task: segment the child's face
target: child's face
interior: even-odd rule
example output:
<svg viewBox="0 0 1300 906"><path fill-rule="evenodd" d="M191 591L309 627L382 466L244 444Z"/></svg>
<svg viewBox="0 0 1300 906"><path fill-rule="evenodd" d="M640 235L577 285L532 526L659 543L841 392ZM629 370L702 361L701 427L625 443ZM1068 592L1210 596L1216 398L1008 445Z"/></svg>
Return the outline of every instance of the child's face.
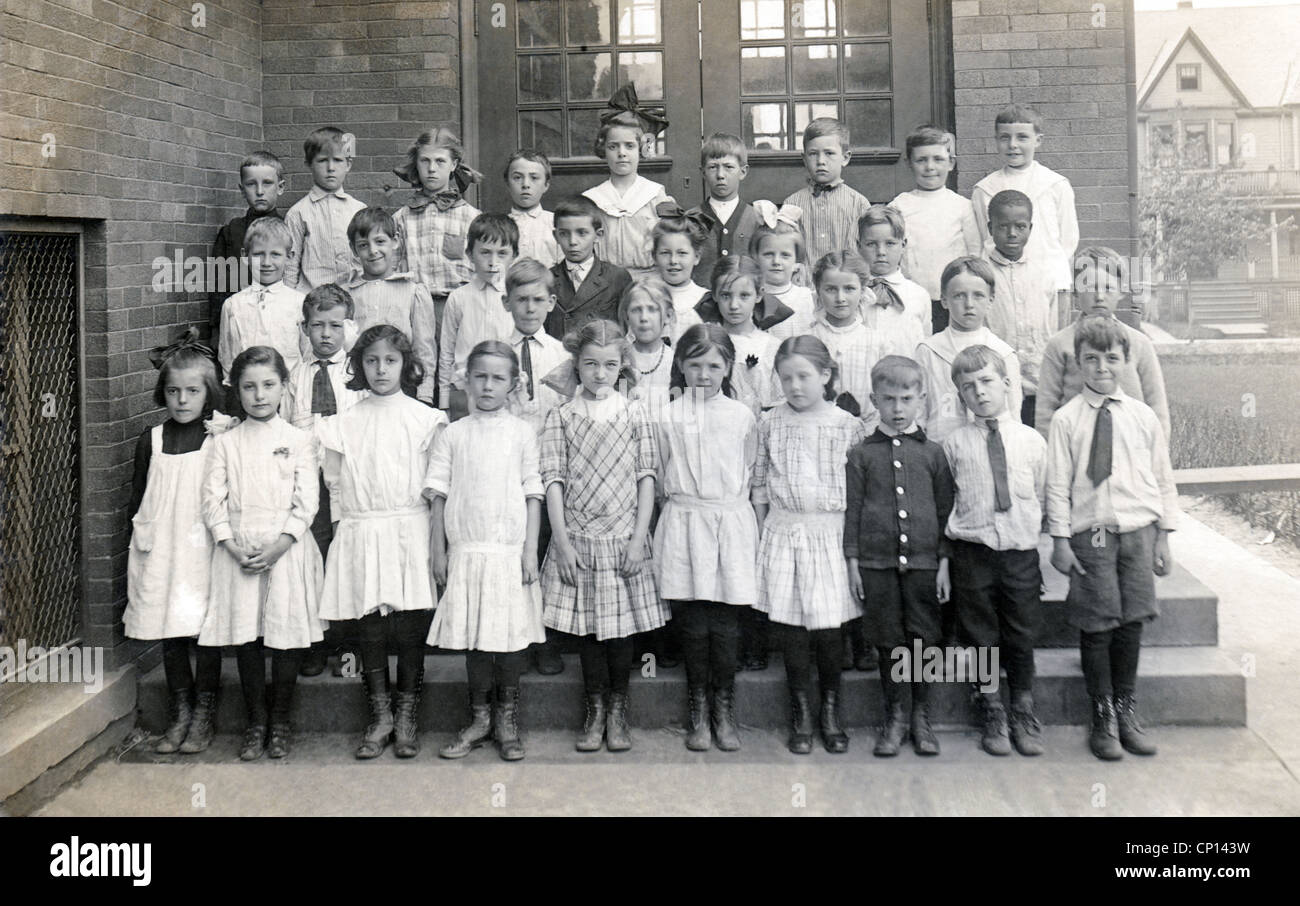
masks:
<svg viewBox="0 0 1300 906"><path fill-rule="evenodd" d="M727 378L729 370L725 359L719 349L712 347L705 354L683 360L681 367L686 386L694 390L694 395L699 399L711 398L721 391L723 381Z"/></svg>
<svg viewBox="0 0 1300 906"><path fill-rule="evenodd" d="M270 285L283 279L283 274L288 262L290 249L275 239L254 239L247 250L252 272L261 285Z"/></svg>
<svg viewBox="0 0 1300 906"><path fill-rule="evenodd" d="M821 281L817 288L819 302L825 311L829 322L834 326L843 327L861 319L861 309L863 288L861 278L851 271L830 269L823 273Z"/></svg>
<svg viewBox="0 0 1300 906"><path fill-rule="evenodd" d="M238 392L241 405L248 417L258 421L267 421L274 417L279 407L284 390L284 385L277 370L269 365L249 365L241 374L238 386Z"/></svg>
<svg viewBox="0 0 1300 906"><path fill-rule="evenodd" d="M858 245L859 254L866 260L873 276L884 276L899 270L907 239L895 237L891 226L887 223L871 225L860 234Z"/></svg>
<svg viewBox="0 0 1300 906"><path fill-rule="evenodd" d="M511 361L504 356L490 355L482 355L475 358L467 373L467 393L473 408L479 411L488 412L499 410L506 403L508 395L515 385L515 378L512 374Z"/></svg>
<svg viewBox="0 0 1300 906"><path fill-rule="evenodd" d="M1012 169L1024 169L1033 163L1035 154L1041 143L1042 136L1032 123L1003 123L995 125L995 131L998 148L1007 166Z"/></svg>
<svg viewBox="0 0 1300 906"><path fill-rule="evenodd" d="M366 382L371 392L380 396L390 395L401 391L401 374L404 362L402 353L388 340L378 340L365 349L362 355L362 366Z"/></svg>
<svg viewBox="0 0 1300 906"><path fill-rule="evenodd" d="M335 146L327 146L314 157L310 167L315 185L326 192L335 192L343 186L344 180L351 168L351 161L344 155L342 150Z"/></svg>
<svg viewBox="0 0 1300 906"><path fill-rule="evenodd" d="M753 280L747 277L737 277L726 287L715 290L714 298L726 328L741 328L752 324L752 315L759 298L758 292Z"/></svg>
<svg viewBox="0 0 1300 906"><path fill-rule="evenodd" d="M1076 277L1076 288L1074 298L1075 309L1087 313L1113 313L1124 296L1122 284L1119 274L1106 267L1098 267L1095 261L1090 261Z"/></svg>
<svg viewBox="0 0 1300 906"><path fill-rule="evenodd" d="M628 328L637 344L648 345L661 342L665 327L663 313L659 305L642 293L631 299L627 309Z"/></svg>
<svg viewBox="0 0 1300 906"><path fill-rule="evenodd" d="M425 145L418 147L416 161L418 174L423 187L430 192L439 192L446 189L451 175L456 165L455 157L449 149Z"/></svg>
<svg viewBox="0 0 1300 906"><path fill-rule="evenodd" d="M242 169L240 176L240 186L248 206L259 214L267 214L274 210L277 204L279 195L284 191L285 183L283 177L278 176L274 167L267 165L256 165Z"/></svg>
<svg viewBox="0 0 1300 906"><path fill-rule="evenodd" d="M950 323L955 329L968 332L977 330L983 326L986 314L992 299L992 289L989 284L975 274L962 272L954 276L943 290L941 302L950 315Z"/></svg>
<svg viewBox="0 0 1300 906"><path fill-rule="evenodd" d="M804 147L803 158L807 172L814 182L820 185L829 185L841 178L842 169L849 163L850 153L843 148L837 136L830 135L816 138Z"/></svg>
<svg viewBox="0 0 1300 906"><path fill-rule="evenodd" d="M555 221L554 236L567 261L577 264L585 261L592 256L596 240L603 234L603 230L594 226L592 220L585 216L557 217Z"/></svg>
<svg viewBox="0 0 1300 906"><path fill-rule="evenodd" d="M678 233L666 233L655 244L654 255L655 266L660 277L671 286L680 286L690 282L694 267L699 263L700 255L695 249L686 234Z"/></svg>
<svg viewBox="0 0 1300 906"><path fill-rule="evenodd" d="M544 282L538 281L515 287L509 294L505 304L513 319L516 329L525 336L531 336L537 333L543 328L545 319L555 305L555 298Z"/></svg>
<svg viewBox="0 0 1300 906"><path fill-rule="evenodd" d="M523 210L529 210L541 204L542 198L549 188L549 180L546 175L545 167L540 163L524 159L517 159L511 163L507 175L507 182L512 204Z"/></svg>
<svg viewBox="0 0 1300 906"><path fill-rule="evenodd" d="M605 345L588 344L580 350L577 360L577 369L579 381L587 398L592 399L604 399L616 390L622 365L622 352L618 343Z"/></svg>
<svg viewBox="0 0 1300 906"><path fill-rule="evenodd" d="M813 362L801 355L791 355L783 359L777 366L776 370L786 399L792 408L801 411L812 407L825 399L824 389L831 376L829 369L819 369Z"/></svg>
<svg viewBox="0 0 1300 906"><path fill-rule="evenodd" d="M783 288L791 283L798 262L796 238L793 234L771 234L762 238L758 252L758 260L764 285L776 288Z"/></svg>
<svg viewBox="0 0 1300 906"><path fill-rule="evenodd" d="M977 371L958 374L956 382L957 388L966 407L979 418L988 418L997 416L1006 411L1006 398L1011 386L1010 378L999 375L994 365L987 365Z"/></svg>
<svg viewBox="0 0 1300 906"><path fill-rule="evenodd" d="M172 368L164 386L164 397L170 418L180 424L190 423L202 415L207 398L207 387L201 371L196 368L177 369Z"/></svg>
<svg viewBox="0 0 1300 906"><path fill-rule="evenodd" d="M913 148L908 160L908 165L912 171L917 188L926 191L937 191L945 186L953 165L952 156L944 145L924 145Z"/></svg>
<svg viewBox="0 0 1300 906"><path fill-rule="evenodd" d="M372 229L367 235L358 235L352 247L361 264L365 276L369 278L384 278L395 268L400 257L401 244L400 240L380 229Z"/></svg>
<svg viewBox="0 0 1300 906"><path fill-rule="evenodd" d="M741 182L748 174L748 165L742 165L736 156L729 154L707 160L701 169L711 198L721 201L728 201L737 196Z"/></svg>
<svg viewBox="0 0 1300 906"><path fill-rule="evenodd" d="M989 229L996 248L1003 256L1010 260L1020 260L1032 229L1032 219L1028 209L1022 205L1003 205L990 210L989 221Z"/></svg>
<svg viewBox="0 0 1300 906"><path fill-rule="evenodd" d="M499 286L514 256L511 245L493 241L481 241L475 243L470 252L475 274L485 281Z"/></svg>
<svg viewBox="0 0 1300 906"><path fill-rule="evenodd" d="M1085 385L1099 394L1109 394L1114 392L1127 366L1128 361L1124 350L1119 344L1105 350L1100 350L1085 343L1080 349L1078 362Z"/></svg>
<svg viewBox="0 0 1300 906"><path fill-rule="evenodd" d="M608 130L605 141L605 160L609 167L611 175L616 177L635 175L639 166L640 146L638 130L632 127L618 126Z"/></svg>
<svg viewBox="0 0 1300 906"><path fill-rule="evenodd" d="M895 433L899 433L907 429L916 421L925 398L924 392L920 385L899 386L886 381L880 381L869 394L872 404L878 412L882 423Z"/></svg>
<svg viewBox="0 0 1300 906"><path fill-rule="evenodd" d="M322 310L314 308L301 327L310 341L314 356L318 359L329 359L343 347L345 328L348 318L346 308L341 305Z"/></svg>

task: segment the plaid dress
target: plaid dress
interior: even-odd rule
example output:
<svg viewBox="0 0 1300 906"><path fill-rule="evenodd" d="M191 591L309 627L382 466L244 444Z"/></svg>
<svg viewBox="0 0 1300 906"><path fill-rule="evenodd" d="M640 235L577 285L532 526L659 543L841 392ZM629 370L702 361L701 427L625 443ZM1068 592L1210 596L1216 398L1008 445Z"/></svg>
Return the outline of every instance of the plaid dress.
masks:
<svg viewBox="0 0 1300 906"><path fill-rule="evenodd" d="M616 394L596 404L578 397L549 412L541 438L540 468L544 487L558 482L563 486L565 522L568 536L579 558L590 567L580 571L577 586L565 584L560 578L554 542L550 547L542 569L543 621L547 627L575 635L595 635L598 640L621 638L663 626L670 613L657 594L648 536L645 543L643 569L630 579L620 575L620 563L636 522L638 481L657 472L659 460L657 437L653 425L643 407Z"/></svg>

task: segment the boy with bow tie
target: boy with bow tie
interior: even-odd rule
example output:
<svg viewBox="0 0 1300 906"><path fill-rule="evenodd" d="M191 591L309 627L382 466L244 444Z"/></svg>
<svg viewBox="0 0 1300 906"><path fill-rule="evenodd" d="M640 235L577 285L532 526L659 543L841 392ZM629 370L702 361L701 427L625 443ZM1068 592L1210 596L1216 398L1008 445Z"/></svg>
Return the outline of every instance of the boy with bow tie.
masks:
<svg viewBox="0 0 1300 906"><path fill-rule="evenodd" d="M808 260L815 262L826 254L851 247L859 219L870 206L869 200L846 183L842 177L843 168L850 162L850 129L835 118L819 117L812 120L804 130L802 156L810 184L789 196L784 203L796 205L805 214L801 226Z"/></svg>
<svg viewBox="0 0 1300 906"><path fill-rule="evenodd" d="M931 335L931 308L929 294L924 288L903 275L901 265L907 243L905 222L900 212L894 207L878 204L870 207L858 221L857 249L870 268L869 292L863 294L863 321L882 337L887 353L909 356L920 342Z"/></svg>

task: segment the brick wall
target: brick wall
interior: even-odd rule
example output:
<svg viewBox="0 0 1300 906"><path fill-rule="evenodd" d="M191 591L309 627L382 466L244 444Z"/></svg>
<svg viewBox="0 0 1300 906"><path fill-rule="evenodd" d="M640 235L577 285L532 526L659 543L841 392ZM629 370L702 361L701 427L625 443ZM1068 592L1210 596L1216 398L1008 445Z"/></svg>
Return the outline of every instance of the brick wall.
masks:
<svg viewBox="0 0 1300 906"><path fill-rule="evenodd" d="M0 214L80 219L87 224L85 275L85 460L90 505L84 519L87 563L83 636L87 644L105 646L114 665L130 656L135 646L124 646L120 617L125 600L126 518L134 439L159 417L150 399L155 377L146 352L190 324L206 323L206 305L201 296L153 292L151 261L158 256L205 254L218 226L241 208L234 175L240 158L262 141L261 103L260 8L256 0L207 0L204 27L194 27L190 0L125 4L92 0L8 0L0 24L7 44L0 85ZM43 134L55 136L55 157L42 157Z"/></svg>
<svg viewBox="0 0 1300 906"><path fill-rule="evenodd" d="M1036 160L1068 177L1074 185L1082 242L1097 241L1125 250L1130 241L1124 15L1122 2L1105 2L1104 24L1100 26L1089 0L955 0L953 7L954 92L960 192L967 195L983 175L1000 166L992 124L998 109L1010 103L1027 103L1036 109L1045 120L1045 136Z"/></svg>

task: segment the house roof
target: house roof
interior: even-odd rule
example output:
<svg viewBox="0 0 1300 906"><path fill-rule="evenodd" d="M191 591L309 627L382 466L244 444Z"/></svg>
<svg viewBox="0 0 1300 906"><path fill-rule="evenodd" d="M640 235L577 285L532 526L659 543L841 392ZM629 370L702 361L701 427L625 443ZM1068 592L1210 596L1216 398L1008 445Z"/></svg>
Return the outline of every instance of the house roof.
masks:
<svg viewBox="0 0 1300 906"><path fill-rule="evenodd" d="M1300 104L1300 2L1282 5L1242 7L1215 7L1137 12L1135 33L1139 107L1154 87L1183 43L1193 42L1230 89L1243 98L1247 106L1267 108Z"/></svg>

